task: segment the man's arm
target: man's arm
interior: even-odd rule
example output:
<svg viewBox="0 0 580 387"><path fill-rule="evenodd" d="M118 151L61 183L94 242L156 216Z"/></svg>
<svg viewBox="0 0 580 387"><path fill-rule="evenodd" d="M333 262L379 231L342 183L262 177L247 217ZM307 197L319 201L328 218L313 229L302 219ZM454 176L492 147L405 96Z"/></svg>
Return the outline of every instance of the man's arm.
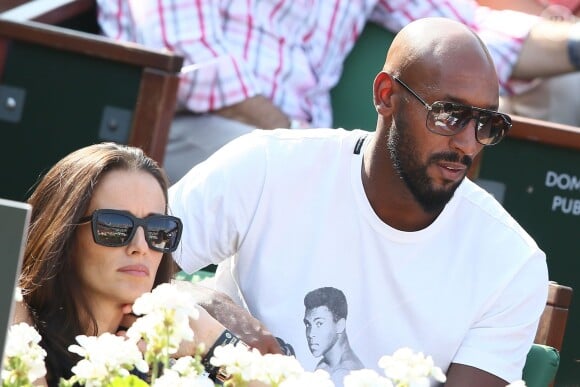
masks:
<svg viewBox="0 0 580 387"><path fill-rule="evenodd" d="M478 0L479 4L498 10L513 10L545 17L531 29L530 33L523 46L520 55L512 73L513 77L525 79L541 76L549 76L574 71L574 67L569 62L567 47L567 41L570 34L571 21L566 22L558 19L550 20L549 6L534 0L513 0L509 1L487 0ZM571 15L562 15L570 19ZM560 13L566 8L561 7ZM577 13L580 14L579 7Z"/></svg>
<svg viewBox="0 0 580 387"><path fill-rule="evenodd" d="M449 368L447 374L447 380L444 387L504 387L509 383L502 379L494 375L480 369L470 366L456 363L452 363Z"/></svg>
<svg viewBox="0 0 580 387"><path fill-rule="evenodd" d="M574 23L568 22L561 22L542 19L532 28L528 37L525 41L517 61L512 72L512 77L516 78L527 79L539 77L551 76L580 70L580 69L575 69L570 60L568 52L568 41L571 29ZM580 41L576 43L580 45Z"/></svg>
<svg viewBox="0 0 580 387"><path fill-rule="evenodd" d="M471 2L448 2L444 8L438 2L428 5L423 2L401 2L392 8L390 2L379 3L370 18L392 31L397 31L410 22L420 17L437 16L451 18L476 27L478 34L488 46L495 62L502 88L509 78L531 79L580 71L580 66L573 66L568 56L568 40L573 23L569 21L551 21L528 13L502 10L491 10L487 7L481 6Z"/></svg>
<svg viewBox="0 0 580 387"><path fill-rule="evenodd" d="M290 121L286 115L268 99L263 96L259 95L247 99L239 103L216 110L215 113L224 117L251 125L263 129L286 128L290 128Z"/></svg>
<svg viewBox="0 0 580 387"><path fill-rule="evenodd" d="M186 281L174 281L179 287L183 287L194 294L199 305L205 309L208 313L250 346L257 349L263 354L269 353L278 354L283 353L277 340L260 321L255 318L246 310L237 304L227 295L204 286Z"/></svg>
<svg viewBox="0 0 580 387"><path fill-rule="evenodd" d="M496 9L508 9L539 15L544 14L547 16L555 15L559 12L563 16L567 16L566 12L580 16L580 2L576 0L569 0L565 2L560 1L540 0L476 0L481 5Z"/></svg>
<svg viewBox="0 0 580 387"><path fill-rule="evenodd" d="M179 103L192 112L201 113L213 111L239 103L260 93L259 86L251 67L247 65L244 56L240 54L239 42L228 41L223 32L225 22L218 1L204 1L176 0L169 2L153 0L130 0L126 1L106 0L98 0L98 22L104 34L116 40L136 42L155 49L166 49L182 55L184 59L178 97ZM249 20L253 17L245 6L237 6L238 18ZM248 31L240 31L240 35L251 35ZM251 24L246 27L251 30Z"/></svg>

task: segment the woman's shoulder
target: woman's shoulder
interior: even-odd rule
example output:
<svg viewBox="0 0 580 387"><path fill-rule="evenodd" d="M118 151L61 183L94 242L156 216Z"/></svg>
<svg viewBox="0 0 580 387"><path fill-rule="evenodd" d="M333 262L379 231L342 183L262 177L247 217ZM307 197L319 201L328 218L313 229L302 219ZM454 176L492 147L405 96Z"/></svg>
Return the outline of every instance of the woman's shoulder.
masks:
<svg viewBox="0 0 580 387"><path fill-rule="evenodd" d="M32 317L28 308L24 301L15 301L14 310L12 321L12 324L16 324L24 322L32 326L33 322Z"/></svg>

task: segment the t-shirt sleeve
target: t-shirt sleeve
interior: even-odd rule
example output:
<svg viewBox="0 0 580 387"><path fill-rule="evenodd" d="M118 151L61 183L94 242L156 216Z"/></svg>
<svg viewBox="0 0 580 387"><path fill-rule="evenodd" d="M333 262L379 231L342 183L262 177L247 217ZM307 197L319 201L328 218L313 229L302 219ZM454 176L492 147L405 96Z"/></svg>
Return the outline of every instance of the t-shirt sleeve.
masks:
<svg viewBox="0 0 580 387"><path fill-rule="evenodd" d="M216 152L205 161L197 165L169 189L169 212L183 220L183 233L181 242L173 257L183 270L190 273L211 264L216 264L235 254L243 241L257 208L266 177L266 160L265 151L258 137L251 133L234 140Z"/></svg>
<svg viewBox="0 0 580 387"><path fill-rule="evenodd" d="M452 363L468 365L478 368L495 375L509 382L521 379L523 367L528 353L534 340L541 314L545 308L549 286L545 255L542 251L538 249L498 295L496 299L476 323L470 329L453 359Z"/></svg>

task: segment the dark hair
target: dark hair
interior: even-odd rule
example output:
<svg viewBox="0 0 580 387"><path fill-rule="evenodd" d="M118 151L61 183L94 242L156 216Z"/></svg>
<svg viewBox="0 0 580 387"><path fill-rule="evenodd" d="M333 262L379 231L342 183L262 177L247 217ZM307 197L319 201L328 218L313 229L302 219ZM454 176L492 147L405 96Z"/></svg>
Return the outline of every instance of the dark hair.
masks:
<svg viewBox="0 0 580 387"><path fill-rule="evenodd" d="M323 287L311 291L307 293L304 299L304 304L307 311L317 307L326 306L333 315L334 322L336 322L342 318L347 319L348 308L346 298L344 294L341 290L331 287Z"/></svg>
<svg viewBox="0 0 580 387"><path fill-rule="evenodd" d="M76 229L80 219L88 209L95 188L104 175L113 170L136 170L148 172L158 181L164 193L167 213L168 183L166 175L157 163L138 148L110 143L103 143L85 147L71 153L55 164L40 181L28 201L32 206L31 220L19 284L35 325L43 339L41 343L47 351L47 380L50 385L58 385L58 380L61 376L70 377L70 369L79 358L68 351L68 346L73 343L77 335L87 334L81 323L81 316L89 322L93 332L97 335L97 323L87 301L79 290L79 284L71 254ZM162 257L153 286L170 281L176 269L172 256L166 253Z"/></svg>

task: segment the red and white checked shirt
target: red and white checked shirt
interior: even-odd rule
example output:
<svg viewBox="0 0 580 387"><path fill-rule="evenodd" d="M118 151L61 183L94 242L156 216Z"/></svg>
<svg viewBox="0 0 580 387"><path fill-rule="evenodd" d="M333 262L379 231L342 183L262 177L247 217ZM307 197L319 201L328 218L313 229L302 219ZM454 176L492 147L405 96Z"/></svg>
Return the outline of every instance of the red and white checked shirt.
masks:
<svg viewBox="0 0 580 387"><path fill-rule="evenodd" d="M266 96L289 117L309 122L315 127L331 127L330 89L339 81L343 62L368 20L373 21L395 32L411 21L422 17L439 16L459 20L479 33L490 49L496 64L502 91L506 91L508 79L523 42L536 18L532 16L509 11L492 11L468 0L221 0L98 0L100 24L104 34L115 39L136 42L155 48L166 48L185 56L185 61L179 93L180 104L194 112L206 112L230 105L259 94Z"/></svg>

